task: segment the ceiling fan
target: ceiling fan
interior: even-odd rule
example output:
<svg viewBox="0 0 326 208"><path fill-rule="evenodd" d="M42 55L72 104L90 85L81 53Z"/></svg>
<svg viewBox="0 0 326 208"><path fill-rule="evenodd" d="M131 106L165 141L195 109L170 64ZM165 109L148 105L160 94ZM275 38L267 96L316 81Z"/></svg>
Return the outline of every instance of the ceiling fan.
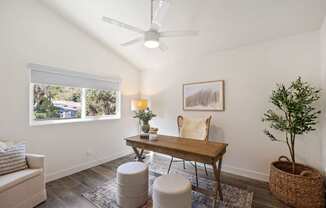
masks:
<svg viewBox="0 0 326 208"><path fill-rule="evenodd" d="M151 0L151 22L150 29L148 31L133 26L119 21L108 17L103 16L103 21L141 34L141 36L121 44L121 46L129 46L141 42L148 48L155 48L159 47L163 51L167 50L167 46L159 40L162 38L182 37L189 36L194 36L198 35L198 31L188 30L190 31L160 31L161 24L170 4L169 0Z"/></svg>

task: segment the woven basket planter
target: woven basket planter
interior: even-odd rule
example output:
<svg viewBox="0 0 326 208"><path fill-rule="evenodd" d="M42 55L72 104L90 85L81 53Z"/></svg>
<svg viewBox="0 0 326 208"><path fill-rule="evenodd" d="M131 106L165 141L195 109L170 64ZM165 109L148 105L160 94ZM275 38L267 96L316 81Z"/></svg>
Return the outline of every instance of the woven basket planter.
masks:
<svg viewBox="0 0 326 208"><path fill-rule="evenodd" d="M274 196L286 204L298 208L324 208L325 200L324 195L324 191L323 178L319 171L308 166L300 164L296 164L296 171L298 174L291 174L292 170L292 163L285 161L276 161L271 164L269 185L271 191ZM299 174L301 173L307 173L309 170L309 174Z"/></svg>

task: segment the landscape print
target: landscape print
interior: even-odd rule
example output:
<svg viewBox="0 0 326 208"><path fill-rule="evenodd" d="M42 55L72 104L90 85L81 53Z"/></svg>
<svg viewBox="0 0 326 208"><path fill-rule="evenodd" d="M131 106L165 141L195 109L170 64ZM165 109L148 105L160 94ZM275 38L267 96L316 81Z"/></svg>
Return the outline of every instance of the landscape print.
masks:
<svg viewBox="0 0 326 208"><path fill-rule="evenodd" d="M203 82L184 84L183 87L183 110L194 110L202 111L200 110L213 111L224 111L224 80L219 80L217 81L213 81Z"/></svg>

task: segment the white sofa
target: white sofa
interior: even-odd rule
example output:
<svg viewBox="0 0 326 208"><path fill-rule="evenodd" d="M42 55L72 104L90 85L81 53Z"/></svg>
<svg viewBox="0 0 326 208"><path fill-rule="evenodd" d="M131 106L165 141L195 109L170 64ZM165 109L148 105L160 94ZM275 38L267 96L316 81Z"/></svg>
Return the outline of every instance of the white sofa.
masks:
<svg viewBox="0 0 326 208"><path fill-rule="evenodd" d="M24 170L0 176L0 208L30 208L34 207L42 202L46 200L45 178L44 169L44 156L40 155L32 154L28 154L26 155L28 166L29 168Z"/></svg>

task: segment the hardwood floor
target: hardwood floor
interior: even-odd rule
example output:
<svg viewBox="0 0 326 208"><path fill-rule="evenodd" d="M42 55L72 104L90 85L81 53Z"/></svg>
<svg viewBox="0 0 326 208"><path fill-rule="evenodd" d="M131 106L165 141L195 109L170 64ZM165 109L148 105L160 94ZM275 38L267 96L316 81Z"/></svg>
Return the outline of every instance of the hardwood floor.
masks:
<svg viewBox="0 0 326 208"><path fill-rule="evenodd" d="M36 207L39 208L96 208L91 203L81 196L81 193L91 190L107 181L113 177L118 166L123 163L134 160L134 155L129 155L93 168L88 169L66 177L50 182L46 185L47 189L48 197L47 201ZM228 184L254 192L254 196L253 207L258 208L285 208L287 207L274 198L269 191L267 183L243 177L227 173L222 173L222 183ZM147 157L163 167L168 167L169 159L155 154L153 157ZM207 177L204 170L200 168L198 171L199 177ZM174 163L172 168L182 168L182 163ZM186 171L192 172L194 171L191 165L187 165ZM209 169L209 177L212 177L212 173Z"/></svg>

